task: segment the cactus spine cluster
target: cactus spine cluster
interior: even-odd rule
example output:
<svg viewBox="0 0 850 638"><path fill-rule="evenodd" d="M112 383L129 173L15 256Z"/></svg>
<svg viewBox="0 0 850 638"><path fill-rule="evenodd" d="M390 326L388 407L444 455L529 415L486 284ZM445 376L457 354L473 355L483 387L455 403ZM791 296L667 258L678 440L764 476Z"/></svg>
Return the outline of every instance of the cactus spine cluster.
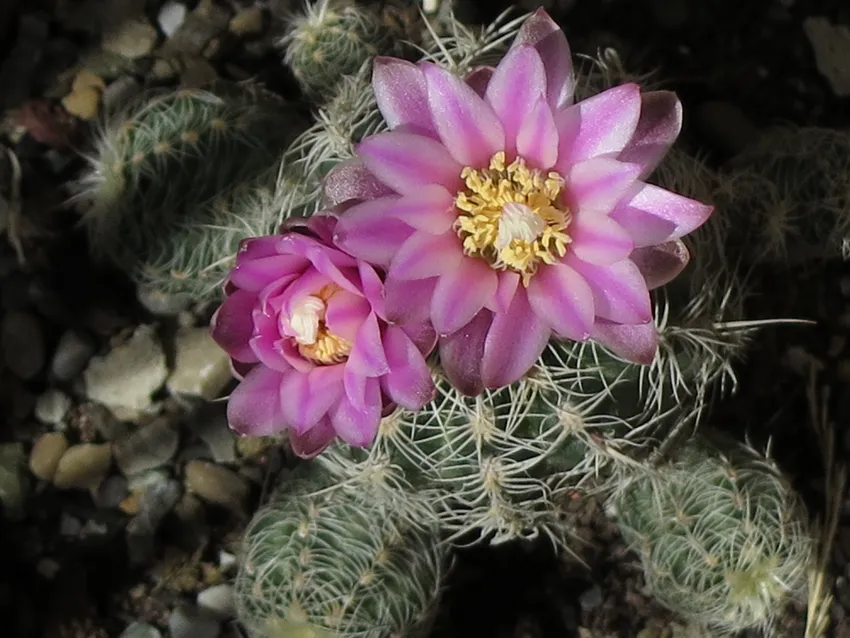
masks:
<svg viewBox="0 0 850 638"><path fill-rule="evenodd" d="M802 503L769 459L740 444L724 445L722 450L698 438L682 449L673 461L622 486L611 501L623 537L639 552L648 585L658 600L687 619L729 632L759 627L767 628L778 618L789 596L798 596L805 590L813 541L806 528Z"/></svg>

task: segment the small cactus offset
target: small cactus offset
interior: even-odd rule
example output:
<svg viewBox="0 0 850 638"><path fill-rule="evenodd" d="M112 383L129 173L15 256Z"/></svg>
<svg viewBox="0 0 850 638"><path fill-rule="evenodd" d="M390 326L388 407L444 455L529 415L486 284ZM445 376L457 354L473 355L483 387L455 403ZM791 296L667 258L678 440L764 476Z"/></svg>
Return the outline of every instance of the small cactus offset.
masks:
<svg viewBox="0 0 850 638"><path fill-rule="evenodd" d="M780 617L785 601L804 593L813 543L801 501L771 461L746 446L732 443L732 449L721 448L698 438L684 447L673 461L622 486L611 499L611 507L623 535L640 555L648 584L657 600L684 618L721 630L733 632L751 628L768 628Z"/></svg>
<svg viewBox="0 0 850 638"><path fill-rule="evenodd" d="M347 76L353 74L377 55L393 53L396 45L391 33L376 13L349 0L318 0L312 3L308 0L304 13L294 18L288 32L280 42L285 48L284 60L309 98L321 102L333 96L339 83Z"/></svg>
<svg viewBox="0 0 850 638"><path fill-rule="evenodd" d="M245 535L245 551L236 585L239 618L252 637L305 635L338 638L394 638L424 636L441 588L446 554L424 504L410 500L394 505L363 489L354 490L329 485L328 477L311 465L300 477L287 479L274 499L255 515Z"/></svg>

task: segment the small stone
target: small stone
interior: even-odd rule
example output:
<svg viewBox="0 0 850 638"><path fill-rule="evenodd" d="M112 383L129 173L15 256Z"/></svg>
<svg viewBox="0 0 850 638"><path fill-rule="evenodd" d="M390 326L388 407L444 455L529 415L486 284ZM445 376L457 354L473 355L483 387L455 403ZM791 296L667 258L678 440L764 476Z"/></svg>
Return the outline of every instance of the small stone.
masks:
<svg viewBox="0 0 850 638"><path fill-rule="evenodd" d="M218 564L221 571L225 573L237 567L238 563L237 559L235 555L226 551L220 550L219 553L219 559Z"/></svg>
<svg viewBox="0 0 850 638"><path fill-rule="evenodd" d="M37 439L30 453L29 466L31 472L39 479L45 481L51 481L55 474L61 458L69 448L69 444L65 436L59 432L51 432L43 435Z"/></svg>
<svg viewBox="0 0 850 638"><path fill-rule="evenodd" d="M229 427L226 411L226 404L222 402L210 402L200 407L192 419L188 421L187 426L206 446L217 463L231 463L236 461L236 437Z"/></svg>
<svg viewBox="0 0 850 638"><path fill-rule="evenodd" d="M102 98L103 107L106 112L112 112L136 97L143 89L142 85L133 76L123 76L110 83L103 91Z"/></svg>
<svg viewBox="0 0 850 638"><path fill-rule="evenodd" d="M163 33L169 38L173 36L182 25L187 15L187 9L185 5L178 2L170 1L164 4L160 10L157 17L157 21Z"/></svg>
<svg viewBox="0 0 850 638"><path fill-rule="evenodd" d="M131 624L120 634L119 638L162 638L161 632L156 628L148 624L140 622L135 622Z"/></svg>
<svg viewBox="0 0 850 638"><path fill-rule="evenodd" d="M811 16L803 19L803 31L809 40L814 52L816 65L821 74L826 78L836 96L841 97L850 96L850 68L846 62L850 53L850 29L844 25L833 25L825 16Z"/></svg>
<svg viewBox="0 0 850 638"><path fill-rule="evenodd" d="M235 512L243 512L246 500L249 494L249 484L236 473L229 469L209 462L198 460L194 460L187 463L185 467L185 482L187 490L197 495L209 503L220 506Z"/></svg>
<svg viewBox="0 0 850 638"><path fill-rule="evenodd" d="M71 88L71 93L92 88L101 91L105 88L106 84L102 78L87 68L83 68L75 75Z"/></svg>
<svg viewBox="0 0 850 638"><path fill-rule="evenodd" d="M243 9L234 15L231 19L228 26L229 31L235 35L242 37L250 35L254 35L261 32L263 28L263 13L261 8L256 6Z"/></svg>
<svg viewBox="0 0 850 638"><path fill-rule="evenodd" d="M180 484L171 479L151 485L139 496L138 505L138 512L128 524L126 530L126 534L130 559L133 564L138 565L150 563L155 558L155 536L162 520L179 501L182 491Z"/></svg>
<svg viewBox="0 0 850 638"><path fill-rule="evenodd" d="M161 387L169 375L165 355L155 333L153 326L144 325L139 327L128 341L120 345L104 356L92 359L84 374L88 396L93 400L128 414L139 413L151 405L151 394Z"/></svg>
<svg viewBox="0 0 850 638"><path fill-rule="evenodd" d="M230 19L230 13L222 7L210 0L201 0L197 7L185 17L184 21L170 39L166 41L160 49L158 53L164 57L179 54L200 55L211 40L226 30Z"/></svg>
<svg viewBox="0 0 850 638"><path fill-rule="evenodd" d="M114 445L114 453L116 462L119 468L125 476L131 476L160 467L168 463L176 453L179 443L179 432L171 423L167 417L160 417L125 437L116 441Z"/></svg>
<svg viewBox="0 0 850 638"><path fill-rule="evenodd" d="M70 447L60 459L53 478L53 484L59 489L95 489L99 486L106 474L112 462L112 452L110 444L95 444L85 443Z"/></svg>
<svg viewBox="0 0 850 638"><path fill-rule="evenodd" d="M601 588L596 584L589 589L585 590L579 597L579 604L584 611L589 611L601 605L603 601L603 596Z"/></svg>
<svg viewBox="0 0 850 638"><path fill-rule="evenodd" d="M23 380L29 380L36 376L44 365L46 356L43 332L40 321L37 316L26 312L9 312L5 317L0 328L0 345L3 351L4 360L8 368L19 378Z"/></svg>
<svg viewBox="0 0 850 638"><path fill-rule="evenodd" d="M40 558L36 565L36 570L39 575L48 580L52 580L61 569L61 564L54 559L49 557Z"/></svg>
<svg viewBox="0 0 850 638"><path fill-rule="evenodd" d="M204 615L195 608L185 605L181 605L174 610L168 619L168 626L171 638L218 638L221 628L219 621Z"/></svg>
<svg viewBox="0 0 850 638"><path fill-rule="evenodd" d="M229 355L212 339L208 327L186 328L179 330L175 338L176 355L174 369L167 382L167 387L171 393L196 396L209 400L216 399L232 378Z"/></svg>
<svg viewBox="0 0 850 638"><path fill-rule="evenodd" d="M59 381L70 381L83 371L95 352L95 344L91 338L74 330L68 330L60 337L50 365L51 374Z"/></svg>
<svg viewBox="0 0 850 638"><path fill-rule="evenodd" d="M24 515L24 480L23 476L26 459L22 443L5 443L0 445L0 501L2 501L4 515L10 521L20 521Z"/></svg>
<svg viewBox="0 0 850 638"><path fill-rule="evenodd" d="M178 295L165 293L148 286L140 286L137 291L137 298L147 310L153 314L160 315L175 315L187 309L191 304L191 298L186 295ZM154 71L155 77L162 79L167 79L176 75L177 71L170 62L163 60L158 60L154 65ZM169 75L162 77L155 73L158 63L166 64L170 70Z"/></svg>
<svg viewBox="0 0 850 638"><path fill-rule="evenodd" d="M73 421L77 428L86 434L89 440L99 435L108 441L114 441L128 435L132 430L131 426L117 419L113 413L105 406L98 403L89 402L81 405L76 409Z"/></svg>
<svg viewBox="0 0 850 638"><path fill-rule="evenodd" d="M59 532L60 535L68 537L75 537L79 536L83 526L79 519L66 513L63 513L60 519Z"/></svg>
<svg viewBox="0 0 850 638"><path fill-rule="evenodd" d="M153 65L150 72L151 77L158 80L168 80L173 78L178 74L178 70L172 62L168 59L158 58ZM170 314L168 313L163 313L151 310L154 314ZM142 303L148 308L148 304Z"/></svg>
<svg viewBox="0 0 850 638"><path fill-rule="evenodd" d="M56 425L61 423L73 404L72 400L66 393L54 388L50 388L37 398L34 409L35 417L44 424Z"/></svg>
<svg viewBox="0 0 850 638"><path fill-rule="evenodd" d="M156 29L145 20L123 20L118 28L105 34L102 44L102 50L117 54L129 59L137 59L149 55L157 42L158 36Z"/></svg>
<svg viewBox="0 0 850 638"><path fill-rule="evenodd" d="M86 121L94 119L97 115L99 111L101 92L93 88L87 88L71 93L62 99L62 104L66 111L82 120Z"/></svg>
<svg viewBox="0 0 850 638"><path fill-rule="evenodd" d="M221 584L206 589L198 593L196 602L199 609L221 620L226 620L235 616L235 595L232 585L228 584Z"/></svg>
<svg viewBox="0 0 850 638"><path fill-rule="evenodd" d="M180 87L185 89L194 88L204 88L208 87L219 79L218 73L216 69L212 64L202 57L194 56L185 56L182 62L183 69L180 78Z"/></svg>
<svg viewBox="0 0 850 638"><path fill-rule="evenodd" d="M107 478L99 487L93 495L94 501L97 506L102 509L112 509L119 508L128 494L129 488L127 479L119 475L115 475Z"/></svg>

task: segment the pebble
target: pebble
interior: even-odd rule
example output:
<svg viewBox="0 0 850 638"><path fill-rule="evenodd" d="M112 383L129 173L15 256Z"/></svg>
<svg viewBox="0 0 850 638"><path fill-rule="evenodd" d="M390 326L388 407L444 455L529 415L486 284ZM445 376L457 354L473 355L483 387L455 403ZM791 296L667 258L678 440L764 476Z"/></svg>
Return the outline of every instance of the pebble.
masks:
<svg viewBox="0 0 850 638"><path fill-rule="evenodd" d="M225 402L209 402L202 406L194 416L187 422L187 426L206 446L210 452L214 461L218 463L231 463L236 461L236 438L228 425Z"/></svg>
<svg viewBox="0 0 850 638"><path fill-rule="evenodd" d="M229 469L209 462L198 460L188 461L185 467L185 482L187 490L195 494L209 503L220 506L235 512L243 512L246 500L249 494L249 485L241 476Z"/></svg>
<svg viewBox="0 0 850 638"><path fill-rule="evenodd" d="M204 615L195 608L185 605L179 605L171 614L168 621L168 626L171 638L218 638L221 628L219 621Z"/></svg>
<svg viewBox="0 0 850 638"><path fill-rule="evenodd" d="M218 79L218 73L216 69L212 64L202 57L196 56L184 56L181 61L182 69L180 76L180 88L204 88L208 87Z"/></svg>
<svg viewBox="0 0 850 638"><path fill-rule="evenodd" d="M174 369L166 384L169 391L175 394L183 394L201 397L207 400L211 400L219 396L231 379L230 359L225 351L214 342L207 327L179 329L175 338L175 346L176 352Z"/></svg>
<svg viewBox="0 0 850 638"><path fill-rule="evenodd" d="M23 312L9 312L5 317L0 328L0 347L3 351L4 360L9 369L19 378L23 380L29 380L36 376L44 365L46 355L43 330L39 318L31 313Z"/></svg>
<svg viewBox="0 0 850 638"><path fill-rule="evenodd" d="M179 522L177 530L181 543L188 547L196 548L202 545L209 534L209 528L207 524L206 512L203 502L193 494L186 492L179 503L174 507L174 514Z"/></svg>
<svg viewBox="0 0 850 638"><path fill-rule="evenodd" d="M102 97L103 108L106 112L110 112L114 111L134 98L143 90L142 85L133 77L128 75L120 77L106 87L103 92Z"/></svg>
<svg viewBox="0 0 850 638"><path fill-rule="evenodd" d="M99 487L96 491L93 496L96 506L102 509L113 509L118 508L129 493L129 487L128 480L123 476L115 475L107 478Z"/></svg>
<svg viewBox="0 0 850 638"><path fill-rule="evenodd" d="M57 425L63 422L64 418L73 405L72 399L62 391L55 388L49 388L35 400L34 413L36 418L43 423L53 425Z"/></svg>
<svg viewBox="0 0 850 638"><path fill-rule="evenodd" d="M155 291L151 291L143 287L139 287L139 291L138 295L141 302L148 310L154 314L175 314L183 308L171 311L172 307L170 297L164 294L160 295ZM154 62L150 72L151 77L158 80L169 80L175 77L178 72L171 60L159 58Z"/></svg>
<svg viewBox="0 0 850 638"><path fill-rule="evenodd" d="M167 417L160 417L115 442L114 447L115 460L122 473L126 476L131 476L160 467L168 463L176 453L179 443L179 431L170 421Z"/></svg>
<svg viewBox="0 0 850 638"><path fill-rule="evenodd" d="M23 470L26 460L23 445L19 443L5 443L0 445L0 500L3 504L3 513L8 520L13 522L20 521L24 516L24 485Z"/></svg>
<svg viewBox="0 0 850 638"><path fill-rule="evenodd" d="M168 376L166 358L153 326L141 325L129 340L115 348L106 355L92 359L84 373L87 395L93 400L112 408L120 418L124 417L132 418L151 405L151 394L161 387Z"/></svg>
<svg viewBox="0 0 850 638"><path fill-rule="evenodd" d="M811 45L814 53L816 65L819 71L827 80L836 96L841 97L850 96L850 69L846 63L850 50L850 29L843 24L833 25L825 16L810 16L803 20L803 30Z"/></svg>
<svg viewBox="0 0 850 638"><path fill-rule="evenodd" d="M230 18L230 13L222 7L216 4L211 0L201 0L196 8L185 17L181 25L173 35L164 43L159 52L164 58L177 54L201 55L203 51L209 42L227 29Z"/></svg>
<svg viewBox="0 0 850 638"><path fill-rule="evenodd" d="M68 537L75 537L79 535L83 527L81 521L77 518L68 514L68 513L63 512L60 519L59 532L60 535Z"/></svg>
<svg viewBox="0 0 850 638"><path fill-rule="evenodd" d="M104 35L102 49L110 53L114 53L133 60L149 55L157 42L158 34L155 28L145 20L124 20L117 29Z"/></svg>
<svg viewBox="0 0 850 638"><path fill-rule="evenodd" d="M51 481L55 474L61 458L69 448L69 444L64 434L57 432L48 432L37 439L30 453L29 466L30 470L34 476L43 481Z"/></svg>
<svg viewBox="0 0 850 638"><path fill-rule="evenodd" d="M50 365L50 371L53 377L60 381L69 381L79 375L86 367L95 351L94 341L88 336L75 330L68 330L60 337Z"/></svg>
<svg viewBox="0 0 850 638"><path fill-rule="evenodd" d="M61 458L59 462L53 477L53 484L59 489L96 489L104 478L112 462L112 452L110 444L98 444L84 443L70 447Z"/></svg>
<svg viewBox="0 0 850 638"><path fill-rule="evenodd" d="M120 635L119 638L162 638L161 632L156 628L146 623L138 622L134 622L127 627Z"/></svg>
<svg viewBox="0 0 850 638"><path fill-rule="evenodd" d="M228 584L221 584L206 589L198 593L196 602L199 609L221 620L225 620L234 617L236 611L235 594L232 585Z"/></svg>
<svg viewBox="0 0 850 638"><path fill-rule="evenodd" d="M160 28L167 38L172 37L182 25L185 20L187 13L187 9L185 5L179 2L169 1L164 4L158 13L157 20Z"/></svg>
<svg viewBox="0 0 850 638"><path fill-rule="evenodd" d="M231 19L228 26L228 30L235 35L239 37L258 34L263 30L263 13L261 8L256 6L243 9L234 15Z"/></svg>
<svg viewBox="0 0 850 638"><path fill-rule="evenodd" d="M147 562L153 557L154 539L156 532L165 516L173 509L180 500L182 493L182 488L179 482L170 478L163 481L150 485L138 496L138 512L128 524L127 529L128 542L136 545L135 557L134 563L142 563Z"/></svg>
<svg viewBox="0 0 850 638"><path fill-rule="evenodd" d="M100 106L101 95L101 91L92 87L88 87L71 93L62 99L62 105L68 113L82 120L86 121L94 119L98 114Z"/></svg>

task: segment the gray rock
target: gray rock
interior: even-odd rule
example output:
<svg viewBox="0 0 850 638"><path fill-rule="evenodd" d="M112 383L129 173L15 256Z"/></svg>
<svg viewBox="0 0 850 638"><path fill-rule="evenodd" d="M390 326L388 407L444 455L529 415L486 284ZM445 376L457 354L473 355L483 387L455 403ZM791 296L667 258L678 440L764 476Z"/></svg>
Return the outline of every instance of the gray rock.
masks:
<svg viewBox="0 0 850 638"><path fill-rule="evenodd" d="M73 404L72 399L62 391L54 388L50 388L37 398L34 409L35 417L44 424L57 425L61 423Z"/></svg>
<svg viewBox="0 0 850 638"><path fill-rule="evenodd" d="M103 110L107 112L113 111L137 96L143 89L142 85L132 76L123 76L110 83L103 91L101 97Z"/></svg>
<svg viewBox="0 0 850 638"><path fill-rule="evenodd" d="M118 508L121 503L129 494L129 486L128 481L124 476L116 475L108 478L100 485L93 495L93 499L96 506L102 509L109 509Z"/></svg>
<svg viewBox="0 0 850 638"><path fill-rule="evenodd" d="M156 628L148 624L139 622L135 622L130 625L120 634L119 638L162 638L161 632Z"/></svg>
<svg viewBox="0 0 850 638"><path fill-rule="evenodd" d="M114 441L128 435L133 431L131 426L117 419L113 413L105 406L98 403L87 402L81 405L77 408L77 419L84 427L95 431L107 441Z"/></svg>
<svg viewBox="0 0 850 638"><path fill-rule="evenodd" d="M219 621L204 615L195 608L187 605L181 605L174 610L169 618L168 625L171 638L218 638L221 628Z"/></svg>
<svg viewBox="0 0 850 638"><path fill-rule="evenodd" d="M173 36L181 26L185 20L187 13L187 9L184 4L170 0L163 5L160 10L157 17L157 21L162 32L169 38Z"/></svg>
<svg viewBox="0 0 850 638"><path fill-rule="evenodd" d="M201 0L197 7L187 15L178 30L160 48L159 53L163 58L181 54L200 55L212 40L226 31L230 18L230 13L210 0Z"/></svg>
<svg viewBox="0 0 850 638"><path fill-rule="evenodd" d="M156 44L158 37L156 29L145 20L137 19L124 20L115 28L104 34L102 45L104 51L117 54L129 59L137 59L149 55Z"/></svg>
<svg viewBox="0 0 850 638"><path fill-rule="evenodd" d="M60 337L50 365L50 372L58 381L69 381L78 376L85 368L94 354L96 346L92 338L82 333L72 330L68 330Z"/></svg>
<svg viewBox="0 0 850 638"><path fill-rule="evenodd" d="M226 405L223 401L204 404L187 423L187 427L207 446L214 460L219 463L231 463L236 461L235 441L237 439L229 427L226 412Z"/></svg>
<svg viewBox="0 0 850 638"><path fill-rule="evenodd" d="M195 494L209 503L223 507L237 513L243 513L250 490L248 482L237 473L225 467L204 461L194 460L187 463L185 467L185 483L188 491Z"/></svg>
<svg viewBox="0 0 850 638"><path fill-rule="evenodd" d="M43 331L40 320L36 315L25 312L10 312L5 317L0 328L0 344L6 365L19 378L25 380L31 379L37 375L44 365L46 356Z"/></svg>
<svg viewBox="0 0 850 638"><path fill-rule="evenodd" d="M117 465L126 476L130 476L165 465L171 460L177 451L179 443L179 432L167 417L160 417L140 428L131 434L116 441L114 445L114 453Z"/></svg>
<svg viewBox="0 0 850 638"><path fill-rule="evenodd" d="M148 564L155 558L155 535L162 520L174 507L180 499L182 491L179 482L169 479L164 481L150 485L142 494L139 500L139 511L129 522L126 529L127 546L130 560L134 565Z"/></svg>
<svg viewBox="0 0 850 638"><path fill-rule="evenodd" d="M224 620L234 617L236 612L235 595L233 586L229 584L222 584L210 587L198 593L196 601L199 609L216 618Z"/></svg>
<svg viewBox="0 0 850 638"><path fill-rule="evenodd" d="M190 327L179 330L175 338L176 357L174 369L167 382L167 386L170 392L177 394L196 396L209 400L216 399L231 379L230 360L226 352L214 342L207 327Z"/></svg>

